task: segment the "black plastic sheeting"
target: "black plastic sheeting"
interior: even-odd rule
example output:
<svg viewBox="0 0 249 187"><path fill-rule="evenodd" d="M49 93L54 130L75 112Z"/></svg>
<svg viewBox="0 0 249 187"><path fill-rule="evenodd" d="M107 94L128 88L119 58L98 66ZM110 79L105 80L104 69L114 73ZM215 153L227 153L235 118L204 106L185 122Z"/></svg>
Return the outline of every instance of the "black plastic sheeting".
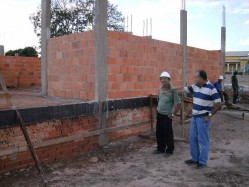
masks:
<svg viewBox="0 0 249 187"><path fill-rule="evenodd" d="M149 97L143 97L141 98L135 98L115 100L111 100L104 103L100 105L96 102L88 103L83 103L63 105L58 106L38 107L36 108L18 109L22 116L25 124L32 124L39 123L47 121L63 119L76 117L83 116L92 116L97 115L99 110L99 106L101 106L101 112L112 112L125 109L132 109L149 106L150 102ZM15 110L6 110L4 111L0 111L0 129L12 127L18 125L18 121Z"/></svg>

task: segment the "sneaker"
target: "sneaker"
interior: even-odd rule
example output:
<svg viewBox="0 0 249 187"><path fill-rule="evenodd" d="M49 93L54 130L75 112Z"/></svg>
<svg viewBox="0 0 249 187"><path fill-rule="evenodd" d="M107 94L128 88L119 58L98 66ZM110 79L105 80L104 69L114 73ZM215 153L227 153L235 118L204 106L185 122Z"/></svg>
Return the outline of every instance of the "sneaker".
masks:
<svg viewBox="0 0 249 187"><path fill-rule="evenodd" d="M198 162L194 161L191 159L190 160L186 160L185 163L185 164L190 165L196 165L197 164L198 166Z"/></svg>
<svg viewBox="0 0 249 187"><path fill-rule="evenodd" d="M164 157L170 157L174 154L167 153L166 154L165 152Z"/></svg>
<svg viewBox="0 0 249 187"><path fill-rule="evenodd" d="M196 167L197 169L201 169L206 167L206 164L204 164L198 163Z"/></svg>
<svg viewBox="0 0 249 187"><path fill-rule="evenodd" d="M155 150L154 152L153 150L153 154L163 154L164 152L159 150Z"/></svg>

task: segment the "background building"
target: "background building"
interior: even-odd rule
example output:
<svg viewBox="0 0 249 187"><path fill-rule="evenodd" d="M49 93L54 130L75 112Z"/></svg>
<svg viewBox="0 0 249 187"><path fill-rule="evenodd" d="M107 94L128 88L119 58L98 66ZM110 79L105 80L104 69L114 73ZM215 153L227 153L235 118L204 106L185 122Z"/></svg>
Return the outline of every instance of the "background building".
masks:
<svg viewBox="0 0 249 187"><path fill-rule="evenodd" d="M246 64L248 63L249 57L249 51L228 51L227 53L226 51L225 64L226 68L226 72L234 72L232 71L236 69L240 72L245 72L246 70Z"/></svg>

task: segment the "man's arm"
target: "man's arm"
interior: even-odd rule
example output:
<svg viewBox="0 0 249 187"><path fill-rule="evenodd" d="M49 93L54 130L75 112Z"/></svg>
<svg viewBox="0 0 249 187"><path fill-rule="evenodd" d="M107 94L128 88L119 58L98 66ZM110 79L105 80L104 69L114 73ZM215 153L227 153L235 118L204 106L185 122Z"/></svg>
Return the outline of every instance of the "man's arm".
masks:
<svg viewBox="0 0 249 187"><path fill-rule="evenodd" d="M174 107L174 109L173 113L168 116L170 119L174 119L172 118L177 114L181 107L181 104L180 103L178 104Z"/></svg>
<svg viewBox="0 0 249 187"><path fill-rule="evenodd" d="M204 116L204 121L207 122L209 121L212 115L213 117L214 113L215 115L216 113L220 108L221 104L221 102L216 102L218 103L214 103L213 108L213 110L211 112L211 116L210 115L209 115L205 117Z"/></svg>
<svg viewBox="0 0 249 187"><path fill-rule="evenodd" d="M179 87L177 88L173 88L170 90L165 91L165 94L170 93L178 94L179 93L188 93L189 91L187 87Z"/></svg>
<svg viewBox="0 0 249 187"><path fill-rule="evenodd" d="M235 76L235 85L236 89L239 89L238 80L237 76L236 78Z"/></svg>
<svg viewBox="0 0 249 187"><path fill-rule="evenodd" d="M168 116L168 117L172 119L177 113L181 107L181 101L178 95L176 94L174 94L174 108L173 113Z"/></svg>
<svg viewBox="0 0 249 187"><path fill-rule="evenodd" d="M219 109L220 109L221 103L222 102L216 102L218 103L214 103L213 108L213 110L211 112L212 115L216 114Z"/></svg>
<svg viewBox="0 0 249 187"><path fill-rule="evenodd" d="M173 115L176 115L180 109L181 108L181 104L180 103L178 104L174 107L174 110Z"/></svg>

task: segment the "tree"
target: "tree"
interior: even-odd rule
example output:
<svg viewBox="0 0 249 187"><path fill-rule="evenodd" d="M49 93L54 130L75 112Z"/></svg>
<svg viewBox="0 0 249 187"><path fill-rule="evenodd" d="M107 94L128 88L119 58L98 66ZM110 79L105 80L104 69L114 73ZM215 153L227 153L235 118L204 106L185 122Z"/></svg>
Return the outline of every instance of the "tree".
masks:
<svg viewBox="0 0 249 187"><path fill-rule="evenodd" d="M34 47L26 47L22 49L12 50L10 50L5 53L5 56L15 56L17 53L19 56L34 57L38 57L38 53Z"/></svg>
<svg viewBox="0 0 249 187"><path fill-rule="evenodd" d="M51 11L51 37L55 37L72 34L73 33L83 32L92 29L94 22L94 6L95 0L52 0ZM108 21L107 25L109 30L113 30L122 32L124 29L123 24L124 18L121 12L117 10L117 5L114 5L108 2L108 12L107 10ZM30 20L34 26L34 31L38 37L40 37L41 27L41 8L38 8L37 12L30 15Z"/></svg>

